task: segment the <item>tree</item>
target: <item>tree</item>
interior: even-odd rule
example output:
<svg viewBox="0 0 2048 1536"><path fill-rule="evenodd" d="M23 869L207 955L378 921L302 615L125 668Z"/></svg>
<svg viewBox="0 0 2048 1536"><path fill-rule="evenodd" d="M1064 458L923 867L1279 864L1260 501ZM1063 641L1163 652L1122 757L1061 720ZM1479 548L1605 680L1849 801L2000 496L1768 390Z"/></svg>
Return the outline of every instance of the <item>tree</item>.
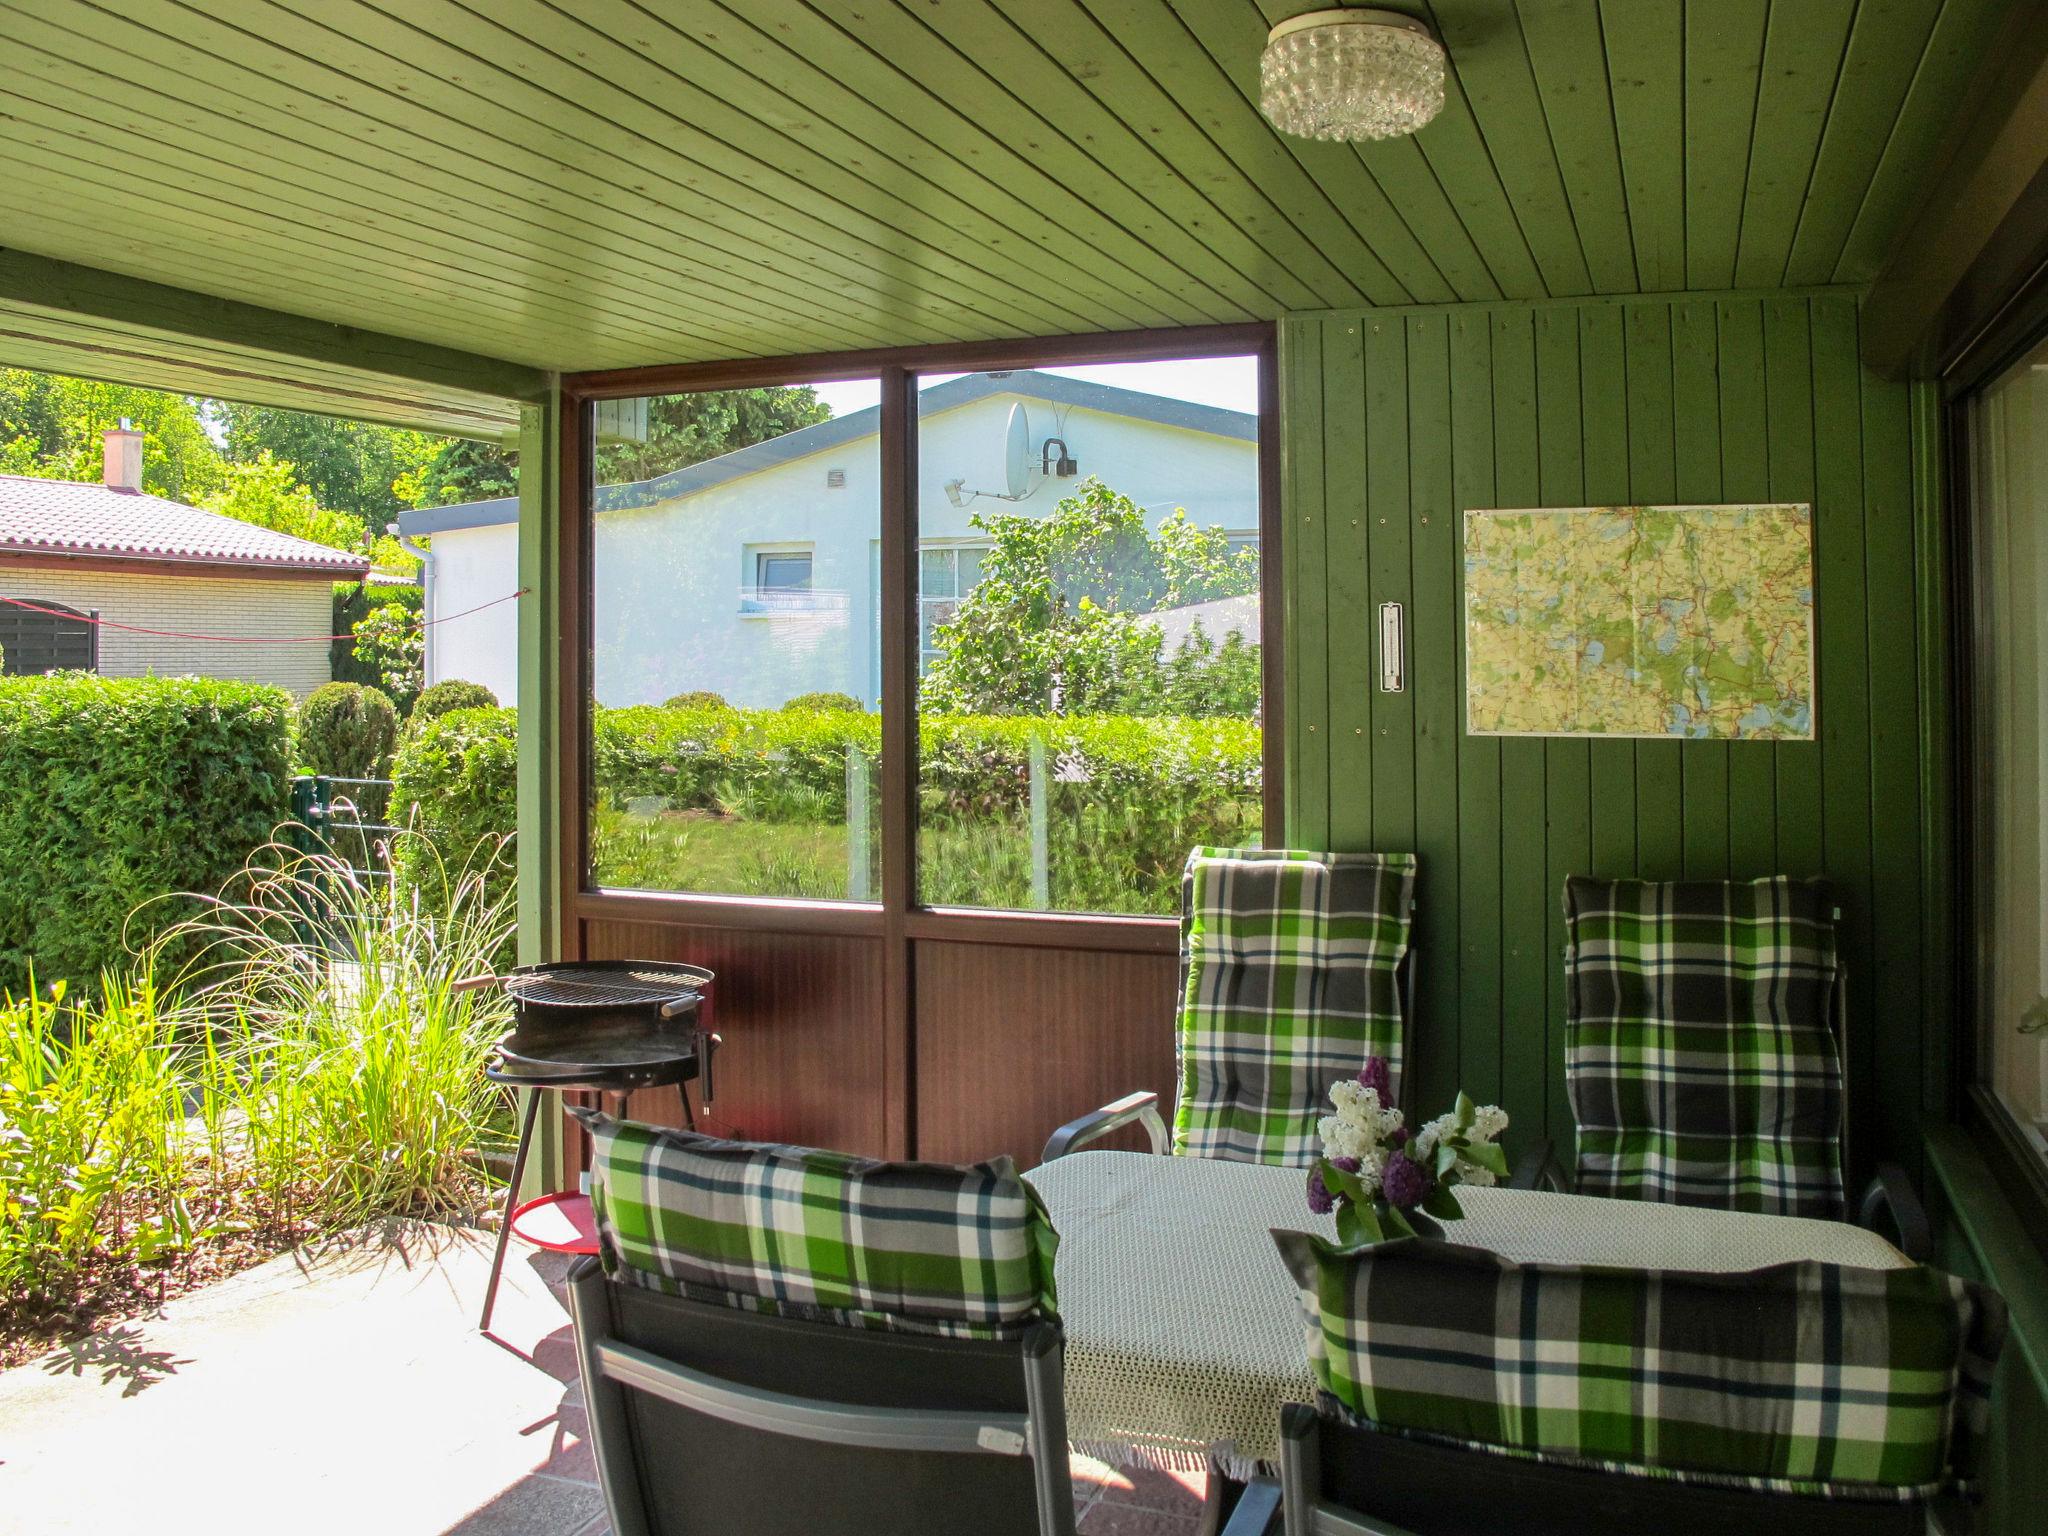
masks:
<svg viewBox="0 0 2048 1536"><path fill-rule="evenodd" d="M1091 476L1043 519L1016 514L976 516L972 525L990 535L994 545L982 559L980 579L936 637L940 653L921 685L922 706L938 712L997 714L1092 713L1249 714L1257 704L1258 649L1232 633L1219 648L1199 629L1170 657L1164 655L1162 630L1142 615L1172 607L1258 591L1257 552L1232 549L1224 529L1198 527L1179 509L1153 534L1137 505Z"/></svg>
<svg viewBox="0 0 2048 1536"><path fill-rule="evenodd" d="M218 488L225 478L224 460L203 426L198 402L186 396L13 369L0 369L0 473L94 482L103 476L103 432L127 419L144 434L143 487L148 493L190 503Z"/></svg>
<svg viewBox="0 0 2048 1536"><path fill-rule="evenodd" d="M456 504L516 494L517 453L489 442L455 438L442 443L436 451L397 479L393 491L406 506L417 508Z"/></svg>
<svg viewBox="0 0 2048 1536"><path fill-rule="evenodd" d="M601 443L597 451L598 482L612 484L644 480L830 419L831 411L810 386L779 386L658 396L648 400L646 441Z"/></svg>
<svg viewBox="0 0 2048 1536"><path fill-rule="evenodd" d="M226 454L232 461L254 463L267 455L295 466L297 478L325 509L351 515L366 532L379 533L394 514L408 505L395 487L457 441L421 432L261 406L216 402L208 408L224 429Z"/></svg>
<svg viewBox="0 0 2048 1536"><path fill-rule="evenodd" d="M323 508L309 487L299 482L297 466L274 458L266 448L253 460L227 464L223 485L200 501L200 507L258 526L339 549L360 551L364 547L363 526L354 516Z"/></svg>

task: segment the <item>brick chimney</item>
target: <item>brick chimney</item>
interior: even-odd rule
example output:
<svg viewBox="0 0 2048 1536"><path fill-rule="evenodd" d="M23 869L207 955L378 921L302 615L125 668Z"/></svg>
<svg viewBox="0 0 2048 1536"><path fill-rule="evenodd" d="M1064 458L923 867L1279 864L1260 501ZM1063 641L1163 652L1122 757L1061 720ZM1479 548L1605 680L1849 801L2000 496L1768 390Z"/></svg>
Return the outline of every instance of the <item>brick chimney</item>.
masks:
<svg viewBox="0 0 2048 1536"><path fill-rule="evenodd" d="M132 427L128 418L122 418L119 427L104 430L104 482L109 489L127 492L140 492L142 482L143 434Z"/></svg>

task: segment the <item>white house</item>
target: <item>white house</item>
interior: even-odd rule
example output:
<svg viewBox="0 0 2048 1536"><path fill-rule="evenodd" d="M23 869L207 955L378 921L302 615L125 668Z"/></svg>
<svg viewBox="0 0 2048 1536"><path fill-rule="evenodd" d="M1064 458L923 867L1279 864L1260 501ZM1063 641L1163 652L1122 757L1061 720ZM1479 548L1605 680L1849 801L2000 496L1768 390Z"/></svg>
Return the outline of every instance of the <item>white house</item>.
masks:
<svg viewBox="0 0 2048 1536"><path fill-rule="evenodd" d="M684 691L710 690L743 707L772 707L799 693L839 690L873 703L879 698L879 409L871 407L645 481L597 489L592 624L597 701L609 705L658 702ZM1033 370L969 375L927 388L920 396L918 495L922 558L919 602L926 635L974 581L986 537L970 525L976 514L1046 515L1088 475L1142 505L1154 527L1177 509L1250 545L1258 540L1256 415ZM401 533L432 538L427 571L428 681L460 677L486 685L507 703L517 696L515 604L470 611L517 590L516 502L507 498L401 513ZM1224 627L1256 626L1256 604L1240 604Z"/></svg>

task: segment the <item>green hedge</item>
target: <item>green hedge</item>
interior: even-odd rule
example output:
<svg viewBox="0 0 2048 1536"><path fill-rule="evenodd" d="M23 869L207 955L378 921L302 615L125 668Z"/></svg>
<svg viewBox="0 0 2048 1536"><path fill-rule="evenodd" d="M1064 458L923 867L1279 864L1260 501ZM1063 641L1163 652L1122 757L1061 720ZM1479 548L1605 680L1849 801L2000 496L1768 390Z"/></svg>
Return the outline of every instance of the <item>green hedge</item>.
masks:
<svg viewBox="0 0 2048 1536"><path fill-rule="evenodd" d="M121 957L124 922L139 903L177 891L215 892L289 814L289 697L282 689L212 679L109 679L81 674L0 680L0 986L18 992L32 967L39 984L62 978L83 984ZM157 902L148 914L158 924L182 913L178 903Z"/></svg>
<svg viewBox="0 0 2048 1536"><path fill-rule="evenodd" d="M1126 910L1172 911L1179 867L1189 845L1256 836L1261 794L1261 732L1256 722L1234 719L1091 717L1049 719L959 716L921 720L920 820L927 831L973 835L1021 825L1027 815L1034 736L1043 741L1053 862L1056 903ZM856 711L769 711L638 706L595 711L591 752L597 800L602 809L694 813L766 823L844 825L850 755L880 756L880 717ZM428 724L399 749L395 796L448 859L459 860L483 836L509 832L515 822L516 714L504 709L458 711ZM959 870L959 889L932 884L947 874L928 848L926 898L934 901L974 900L976 881L990 878L988 865ZM1100 885L1114 865L1112 888L1138 891L1132 902L1113 904Z"/></svg>
<svg viewBox="0 0 2048 1536"><path fill-rule="evenodd" d="M376 664L355 656L353 633L355 626L374 608L395 602L419 612L423 609L424 591L418 586L341 582L333 584L332 634L341 637L330 642L330 679L382 687L385 680Z"/></svg>

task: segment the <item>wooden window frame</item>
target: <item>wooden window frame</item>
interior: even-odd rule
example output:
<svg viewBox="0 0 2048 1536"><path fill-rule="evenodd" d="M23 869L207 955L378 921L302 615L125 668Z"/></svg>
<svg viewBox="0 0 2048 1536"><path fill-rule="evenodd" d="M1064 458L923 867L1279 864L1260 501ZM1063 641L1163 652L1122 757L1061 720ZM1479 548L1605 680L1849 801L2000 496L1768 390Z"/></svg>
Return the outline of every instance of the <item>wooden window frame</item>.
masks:
<svg viewBox="0 0 2048 1536"><path fill-rule="evenodd" d="M1957 1120L1973 1135L2007 1196L2035 1218L2029 1225L2037 1246L2048 1256L2048 1163L2035 1151L1984 1082L1983 1024L1978 968L1981 893L1975 859L1980 817L1974 790L1977 780L1976 666L1979 622L1976 568L1979 521L1972 449L1972 414L1985 393L2017 361L2048 339L2048 262L2020 282L1996 315L1942 364L1942 504L1947 512L1944 545L1949 656L1948 734L1949 838L1954 855L1949 868L1946 952L1955 957L1949 980L1952 1028L1949 1095Z"/></svg>
<svg viewBox="0 0 2048 1536"><path fill-rule="evenodd" d="M884 1005L891 1019L907 1017L911 941L943 941L1162 953L1177 948L1177 923L1173 918L929 907L915 903L916 722L912 708L918 676L918 510L915 499L916 375L1252 355L1258 371L1264 837L1274 845L1282 839L1283 624L1277 326L1253 324L935 345L567 374L561 380L560 584L562 613L559 690L561 845L558 875L565 909L565 945L575 958L584 921L601 919L877 938L888 940ZM593 654L591 634L593 411L596 402L642 395L868 379L880 380L882 750L880 772L882 899L877 903L611 889L589 883L587 794Z"/></svg>

